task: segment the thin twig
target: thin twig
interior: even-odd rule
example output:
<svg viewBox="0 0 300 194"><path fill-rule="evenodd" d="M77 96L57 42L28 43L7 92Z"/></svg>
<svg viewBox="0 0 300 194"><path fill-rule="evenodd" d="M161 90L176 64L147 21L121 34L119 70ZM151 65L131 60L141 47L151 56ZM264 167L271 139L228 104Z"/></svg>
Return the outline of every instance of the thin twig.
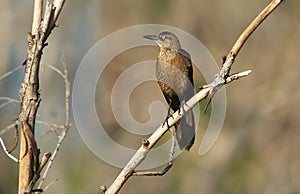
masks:
<svg viewBox="0 0 300 194"><path fill-rule="evenodd" d="M27 192L29 193L34 191L37 192L43 192L43 189L34 189L35 184L36 184L40 177L40 175L42 171L48 162L51 156L51 154L52 153L48 152L44 154L42 158L41 163L40 163L38 172L36 173L29 186L28 187Z"/></svg>
<svg viewBox="0 0 300 194"><path fill-rule="evenodd" d="M14 103L18 104L19 102L20 101L12 98L6 97L0 97L0 100L5 100L11 102L9 103Z"/></svg>
<svg viewBox="0 0 300 194"><path fill-rule="evenodd" d="M15 123L14 123L12 124L11 124L0 130L0 136L1 136L7 132L11 129L15 127Z"/></svg>
<svg viewBox="0 0 300 194"><path fill-rule="evenodd" d="M4 141L3 140L1 136L0 138L0 142L3 149L6 155L10 158L17 163L19 162L19 160L11 154L9 152L5 145Z"/></svg>
<svg viewBox="0 0 300 194"><path fill-rule="evenodd" d="M54 133L57 137L57 139L59 139L59 135L60 135L58 130L63 129L65 129L65 125L62 125L52 124L46 121L38 120L37 119L36 123L43 125L50 129L51 130L46 131L45 134L42 135L42 137L50 133ZM70 127L73 125L69 124Z"/></svg>
<svg viewBox="0 0 300 194"><path fill-rule="evenodd" d="M4 107L9 104L13 103L17 104L20 102L17 100L12 98L6 97L0 97L0 100L5 100L8 102L5 102L0 105L0 109Z"/></svg>
<svg viewBox="0 0 300 194"><path fill-rule="evenodd" d="M57 181L59 180L57 179L55 179L55 180L49 183L43 190L44 193L48 188L49 188Z"/></svg>
<svg viewBox="0 0 300 194"><path fill-rule="evenodd" d="M46 121L42 116L38 114L37 117L39 120L36 121L36 123L43 125L50 129L50 131L48 131L43 135L41 136L43 136L51 132L55 133L58 139L59 139L59 134L57 130L60 129L64 129L65 127L65 125L63 125L53 124ZM71 125L73 124L69 124L69 127L73 126Z"/></svg>
<svg viewBox="0 0 300 194"><path fill-rule="evenodd" d="M22 68L24 66L19 65L21 66L18 66L10 71L5 73L4 75L0 76L0 81L4 79L15 72Z"/></svg>
<svg viewBox="0 0 300 194"><path fill-rule="evenodd" d="M69 106L70 106L69 102L70 94L70 84L68 74L68 70L65 63L61 57L61 62L64 68L64 73L58 69L52 66L48 66L53 70L56 71L63 79L65 83L65 123L64 128L62 132L59 137L59 139L55 148L48 164L45 170L40 182L38 186L38 187L40 190L46 177L51 167L54 160L58 153L62 143L65 138L70 127L70 110Z"/></svg>

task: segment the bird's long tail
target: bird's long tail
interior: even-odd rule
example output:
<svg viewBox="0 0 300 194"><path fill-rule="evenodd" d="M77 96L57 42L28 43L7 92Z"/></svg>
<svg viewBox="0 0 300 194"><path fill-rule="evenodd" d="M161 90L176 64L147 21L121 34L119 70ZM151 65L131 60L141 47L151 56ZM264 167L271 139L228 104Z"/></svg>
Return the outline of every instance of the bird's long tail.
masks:
<svg viewBox="0 0 300 194"><path fill-rule="evenodd" d="M180 121L179 121L175 124L176 132L176 136L178 144L181 150L185 148L188 152L194 143L195 137L195 128L194 115L192 110L183 113L183 116Z"/></svg>

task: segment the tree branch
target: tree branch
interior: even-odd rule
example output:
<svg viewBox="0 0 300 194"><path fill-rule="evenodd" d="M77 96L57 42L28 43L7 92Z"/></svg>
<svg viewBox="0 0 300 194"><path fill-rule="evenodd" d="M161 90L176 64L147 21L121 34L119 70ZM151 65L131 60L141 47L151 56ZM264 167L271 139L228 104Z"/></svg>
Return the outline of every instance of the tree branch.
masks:
<svg viewBox="0 0 300 194"><path fill-rule="evenodd" d="M25 70L24 79L19 92L20 94L20 110L18 120L21 124L21 139L20 148L19 171L19 194L32 193L34 184L33 183L37 182L32 180L36 177L39 177L40 169L39 158L40 150L39 150L34 136L36 115L41 99L39 91L39 70L43 49L46 45L46 41L51 32L54 27L57 20L58 16L61 11L64 0L57 0L56 3L62 6L56 7L48 2L43 21L42 22L43 0L35 0L34 5L32 27L32 32L28 36L28 44L27 57L25 63ZM53 15L56 16L54 20Z"/></svg>
<svg viewBox="0 0 300 194"><path fill-rule="evenodd" d="M178 114L181 112L187 111L192 108L198 103L207 97L212 97L220 88L226 84L231 82L241 77L248 75L251 71L246 71L241 73L233 74L231 77L229 74L233 63L239 51L248 38L252 33L261 23L283 0L273 0L255 19L246 29L241 35L234 45L230 52L228 54L225 62L224 62L220 71L216 76L215 80L209 84L205 86L180 108L185 110L176 111L168 120L169 125L172 126L181 118L182 114ZM104 186L101 186L99 193L114 194L118 192L125 183L135 172L135 170L146 157L151 148L153 147L168 130L168 127L161 125L145 142L137 151L120 173L112 184L108 189Z"/></svg>
<svg viewBox="0 0 300 194"><path fill-rule="evenodd" d="M250 36L263 21L280 5L284 0L272 0L260 13L250 24L244 31L237 40L231 50L228 54L226 58L226 61L231 57L235 58L246 41ZM228 75L232 64L225 68L220 73L225 76Z"/></svg>
<svg viewBox="0 0 300 194"><path fill-rule="evenodd" d="M43 0L35 0L34 3L34 11L33 15L32 30L32 35L37 35L39 27L40 27L41 19L42 21L43 4Z"/></svg>

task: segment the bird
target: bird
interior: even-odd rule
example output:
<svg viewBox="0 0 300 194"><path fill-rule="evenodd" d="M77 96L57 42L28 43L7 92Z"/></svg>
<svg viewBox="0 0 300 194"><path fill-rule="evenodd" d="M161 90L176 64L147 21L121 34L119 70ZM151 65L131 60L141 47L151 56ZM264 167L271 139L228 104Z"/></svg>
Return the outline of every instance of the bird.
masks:
<svg viewBox="0 0 300 194"><path fill-rule="evenodd" d="M158 84L168 105L169 105L167 117L165 121L169 127L167 120L171 116L170 111L171 109L174 112L181 109L179 108L194 95L193 68L191 58L188 52L181 48L180 42L178 38L174 33L166 31L161 32L161 33L153 35L147 35L143 36L144 38L155 41L159 47L159 53L157 58L156 67L156 72L155 72ZM195 139L195 126L194 115L192 109L188 110L190 111L183 112L182 118L175 124L175 134L180 150L186 149L188 152L194 143Z"/></svg>

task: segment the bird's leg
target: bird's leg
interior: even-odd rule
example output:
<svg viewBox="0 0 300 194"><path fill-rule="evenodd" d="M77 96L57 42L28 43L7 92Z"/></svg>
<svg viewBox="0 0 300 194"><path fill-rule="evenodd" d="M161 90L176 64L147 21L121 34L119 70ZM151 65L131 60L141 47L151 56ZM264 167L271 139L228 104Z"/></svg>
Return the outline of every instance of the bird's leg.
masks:
<svg viewBox="0 0 300 194"><path fill-rule="evenodd" d="M166 124L169 130L171 127L168 122L168 120L171 116L173 119L173 117L170 112L171 110L171 102L172 102L170 99L169 106L167 114L167 118L166 116L164 123L163 122L163 126Z"/></svg>
<svg viewBox="0 0 300 194"><path fill-rule="evenodd" d="M146 172L138 171L134 171L132 175L135 176L162 176L168 172L169 170L173 165L174 156L176 144L176 137L175 128L170 128L169 130L171 131L172 135L172 144L170 150L169 156L169 160L166 167L160 171L152 172Z"/></svg>

